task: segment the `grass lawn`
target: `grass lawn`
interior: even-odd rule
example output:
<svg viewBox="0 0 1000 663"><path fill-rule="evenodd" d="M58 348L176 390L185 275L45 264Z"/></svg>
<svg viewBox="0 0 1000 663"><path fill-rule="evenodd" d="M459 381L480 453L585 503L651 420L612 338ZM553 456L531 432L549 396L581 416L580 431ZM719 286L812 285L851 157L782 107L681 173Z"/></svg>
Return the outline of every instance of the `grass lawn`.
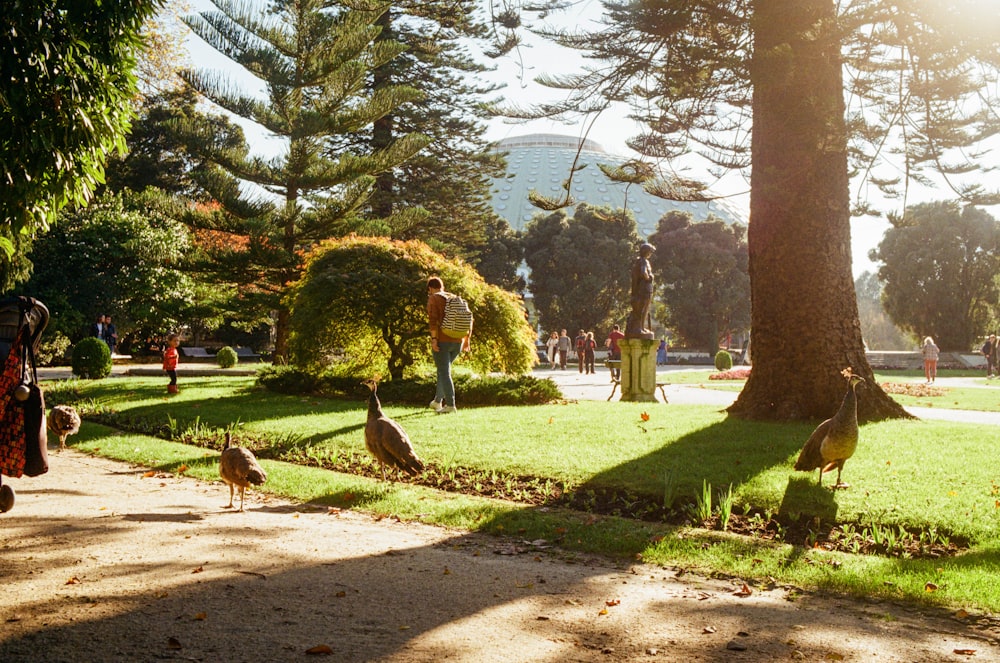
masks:
<svg viewBox="0 0 1000 663"><path fill-rule="evenodd" d="M938 378L953 377L973 378L981 386L955 387L933 385L930 392L922 395L893 394L893 398L905 407L923 407L949 409L960 409L991 412L1000 412L1000 381L987 380L981 370L939 370ZM745 384L744 380L710 380L709 377L715 370L698 370L662 372L658 375L658 381L683 385L699 385L718 391L740 392ZM909 370L901 371L878 371L875 375L879 383L898 383L918 388L924 386L924 376L921 371ZM863 392L859 392L859 397L863 399Z"/></svg>
<svg viewBox="0 0 1000 663"><path fill-rule="evenodd" d="M384 483L359 476L267 460L268 490L304 501L316 501L444 525L554 541L566 548L607 554L772 582L791 583L857 595L904 598L980 610L1000 611L1000 428L935 421L890 421L862 426L858 451L845 467L843 479L853 487L835 493L815 485L816 475L794 472L790 466L815 424L776 424L733 420L712 406L670 406L644 418L648 406L637 403L586 402L544 406L466 408L456 416L440 417L425 409L383 404L384 410L407 430L420 456L439 472L466 467L485 474L527 475L583 493L619 488L656 499L688 501L708 485L716 492L732 485L733 513L774 513L821 530L833 523L869 528L883 536L901 536L900 527L968 543L968 549L956 556L914 559L835 552L723 532L477 497L398 482ZM166 399L162 378L122 378L54 384L47 392L51 403L73 401L85 411L111 410L134 424L161 428L178 439L193 431L215 431L234 424L283 453L309 460L364 454L365 401L347 401L273 394L256 388L252 378L213 377L185 379L180 395ZM121 431L89 422L69 443L80 449L165 470L216 478L216 451Z"/></svg>

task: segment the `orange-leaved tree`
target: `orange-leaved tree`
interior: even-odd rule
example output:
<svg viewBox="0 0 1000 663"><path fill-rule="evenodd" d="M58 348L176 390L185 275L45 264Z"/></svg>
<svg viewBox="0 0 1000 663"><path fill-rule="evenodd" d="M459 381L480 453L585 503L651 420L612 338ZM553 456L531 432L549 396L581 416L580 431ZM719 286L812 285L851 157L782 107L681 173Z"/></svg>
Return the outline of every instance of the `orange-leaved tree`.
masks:
<svg viewBox="0 0 1000 663"><path fill-rule="evenodd" d="M426 312L426 281L431 274L442 277L447 291L463 296L473 311L475 323L470 352L462 358L475 370L519 374L529 371L535 362L534 333L526 320L524 305L517 296L485 282L475 269L459 260L445 258L420 241L401 241L354 235L326 242L310 253L302 276L285 299L290 311L290 360L294 364L311 368L323 368L339 360L351 368L371 368L385 364L392 379L402 378L406 369L430 358L430 340Z"/></svg>

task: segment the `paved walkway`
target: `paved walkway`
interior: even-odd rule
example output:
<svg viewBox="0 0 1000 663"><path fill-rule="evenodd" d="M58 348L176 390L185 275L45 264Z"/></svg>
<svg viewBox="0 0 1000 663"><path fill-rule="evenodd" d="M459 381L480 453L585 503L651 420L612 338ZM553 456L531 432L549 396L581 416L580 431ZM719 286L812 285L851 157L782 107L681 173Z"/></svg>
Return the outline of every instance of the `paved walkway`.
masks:
<svg viewBox="0 0 1000 663"><path fill-rule="evenodd" d="M568 399L581 400L607 400L613 387L608 369L598 368L594 375L580 374L577 370L538 369L533 373L536 377L553 379ZM696 370L703 371L706 367L659 367L658 374L661 380L668 383L665 388L669 404L699 404L716 405L723 409L733 404L739 392L719 390L697 385L685 385L669 384L671 373ZM1000 426L1000 412L992 412L920 407L908 407L907 411L920 418L972 423L986 423ZM936 385L942 387L977 387L997 390L1000 400L1000 380L995 386L978 383L969 378L938 378ZM615 393L614 400L620 399L620 390ZM656 395L659 401L661 395L658 389Z"/></svg>

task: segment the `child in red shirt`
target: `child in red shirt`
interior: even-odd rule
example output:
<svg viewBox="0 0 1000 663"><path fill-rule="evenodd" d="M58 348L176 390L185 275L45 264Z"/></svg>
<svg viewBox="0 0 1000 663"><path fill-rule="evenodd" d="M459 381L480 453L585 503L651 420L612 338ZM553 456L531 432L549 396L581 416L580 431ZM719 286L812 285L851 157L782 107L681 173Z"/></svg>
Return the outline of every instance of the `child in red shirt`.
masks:
<svg viewBox="0 0 1000 663"><path fill-rule="evenodd" d="M166 339L166 347L163 353L163 368L166 373L171 378L167 388L168 393L174 394L178 393L176 368L177 366L179 355L177 348L179 344L179 338L177 334L169 334Z"/></svg>

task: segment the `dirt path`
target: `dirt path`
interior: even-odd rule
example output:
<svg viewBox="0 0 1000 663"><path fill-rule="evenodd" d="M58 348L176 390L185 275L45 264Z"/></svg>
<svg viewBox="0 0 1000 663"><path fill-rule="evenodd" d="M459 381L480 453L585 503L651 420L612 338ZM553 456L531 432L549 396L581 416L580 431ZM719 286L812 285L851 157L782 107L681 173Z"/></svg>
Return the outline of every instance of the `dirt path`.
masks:
<svg viewBox="0 0 1000 663"><path fill-rule="evenodd" d="M243 514L223 509L229 493L222 485L169 476L145 476L142 469L69 451L51 457L51 473L35 479L8 480L19 493L15 509L0 516L0 625L0 661L273 661L313 659L305 650L325 644L336 661L541 661L942 661L1000 661L996 626L879 603L831 599L780 588L738 596L741 582L706 579L648 565L616 566L607 560L581 557L531 544L367 517L252 495Z"/></svg>

